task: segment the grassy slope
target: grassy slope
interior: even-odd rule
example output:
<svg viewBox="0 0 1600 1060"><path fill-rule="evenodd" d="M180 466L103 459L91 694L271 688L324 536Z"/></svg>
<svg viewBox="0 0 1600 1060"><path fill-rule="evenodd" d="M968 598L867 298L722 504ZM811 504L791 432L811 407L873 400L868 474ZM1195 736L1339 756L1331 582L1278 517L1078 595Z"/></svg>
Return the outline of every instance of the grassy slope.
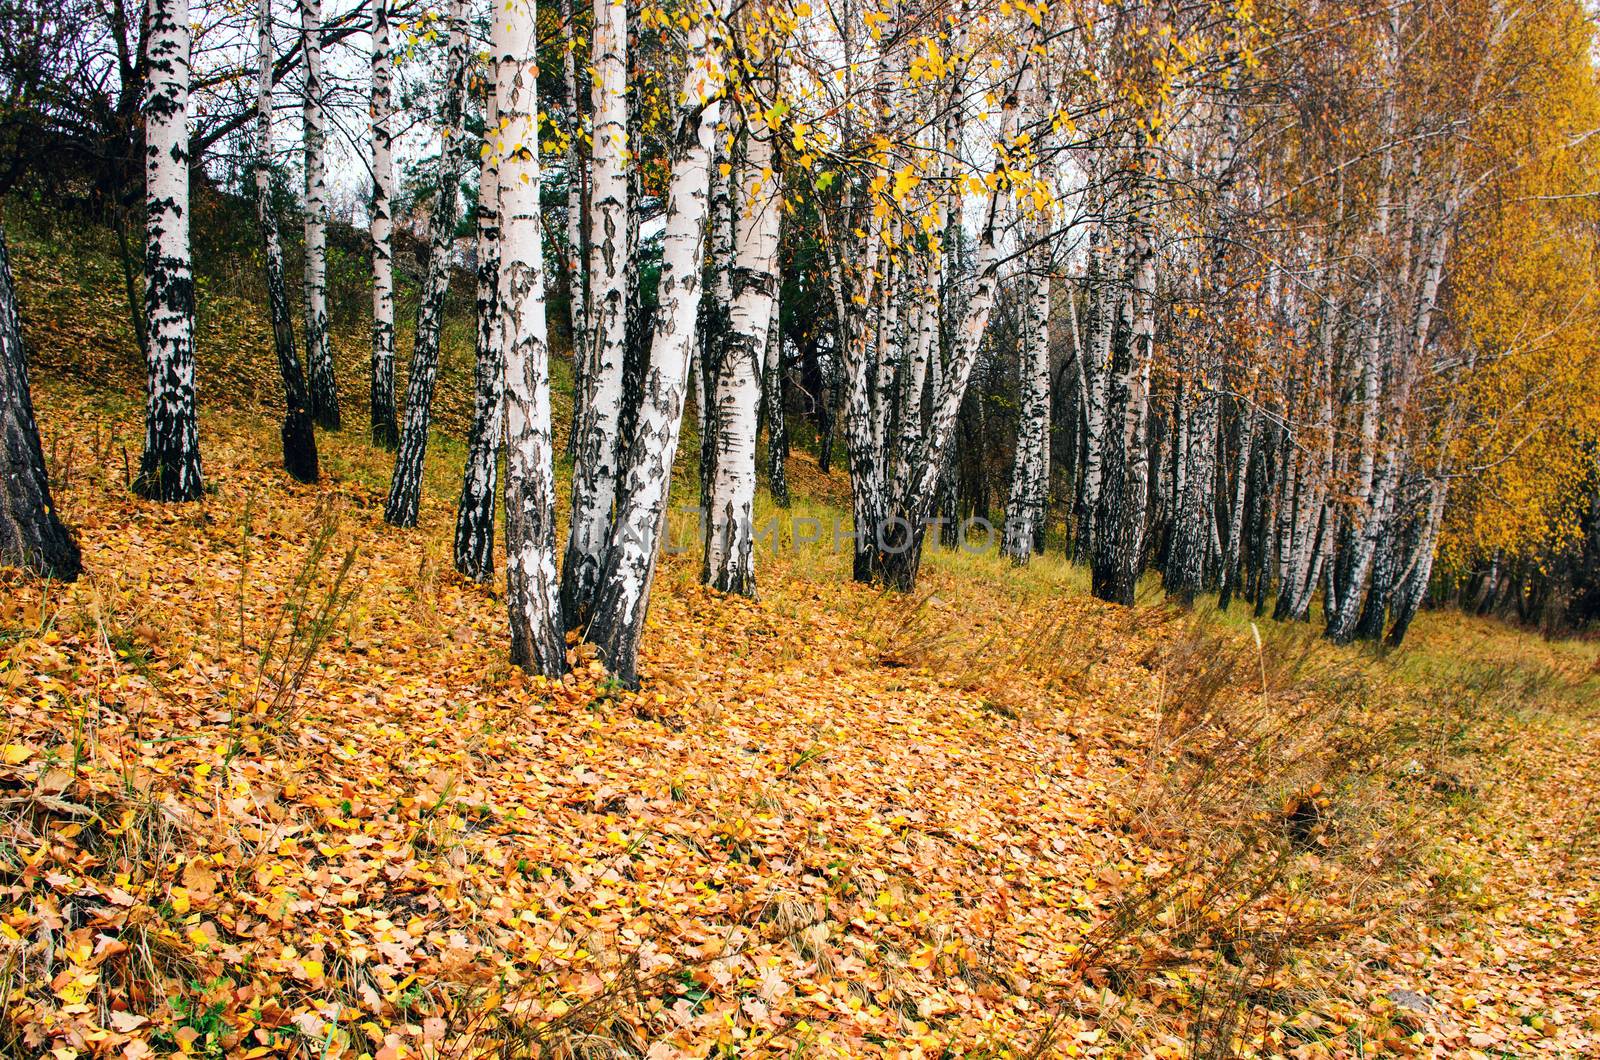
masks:
<svg viewBox="0 0 1600 1060"><path fill-rule="evenodd" d="M719 1049L726 1055L1231 1055L1233 1038L1296 1055L1593 1055L1597 990L1595 646L1547 643L1457 616L1425 615L1407 651L1385 661L1324 647L1308 631L1263 625L1260 649L1240 615L1184 617L1150 599L1127 611L1088 599L1079 572L1051 556L1020 572L989 556L936 553L917 598L886 597L848 583L848 556L819 545L760 557L761 601L726 600L699 589L694 555L666 558L644 648L645 692L620 694L590 665L557 686L526 679L503 663L504 619L497 597L449 572L459 447L442 434L431 448L420 529L398 533L380 521L389 459L364 445L362 423L322 441L327 480L313 489L291 485L275 467L272 376L258 306L243 296L205 312L201 351L205 462L214 493L198 506L162 509L128 497L122 448L137 456L139 370L118 323L117 277L95 235L13 231L14 255L59 503L83 540L88 577L66 591L12 579L0 586L0 727L8 1029L34 1048L399 1056L405 1048L458 1057L495 1040L547 1045L562 1056ZM459 315L449 331L441 403L449 438L459 433L470 355ZM843 487L798 456L796 515L833 520ZM346 399L364 395L359 324L338 340ZM1396 1010L1393 989L1425 992L1430 1012ZM325 628L315 616L343 590L359 590Z"/></svg>

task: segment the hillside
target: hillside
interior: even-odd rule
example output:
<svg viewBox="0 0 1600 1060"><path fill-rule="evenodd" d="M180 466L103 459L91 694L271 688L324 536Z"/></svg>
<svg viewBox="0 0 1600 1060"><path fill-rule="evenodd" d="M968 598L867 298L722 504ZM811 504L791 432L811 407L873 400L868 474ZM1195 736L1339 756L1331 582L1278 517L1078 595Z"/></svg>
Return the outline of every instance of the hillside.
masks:
<svg viewBox="0 0 1600 1060"><path fill-rule="evenodd" d="M996 556L936 551L915 598L875 593L849 581L849 555L816 542L758 555L759 602L703 591L696 553L665 558L642 654L643 690L624 692L591 663L556 684L508 667L504 607L451 571L450 548L471 353L463 305L451 317L419 529L399 532L381 521L390 458L364 443L365 345L359 310L340 323L335 345L351 428L319 436L326 478L315 488L291 484L276 466L275 377L247 260L218 253L202 276L201 441L211 494L197 506L161 507L130 496L126 453L137 456L142 371L126 334L110 237L64 224L9 229L55 495L84 546L85 579L65 589L8 576L0 593L0 783L7 1048L17 1056L831 1056L1600 1056L1599 649L1445 614L1424 615L1403 652L1384 657L1324 645L1309 629L1166 607L1153 587L1130 609L1090 599L1081 573L1052 553L1021 574ZM794 517L842 518L845 483L796 451Z"/></svg>

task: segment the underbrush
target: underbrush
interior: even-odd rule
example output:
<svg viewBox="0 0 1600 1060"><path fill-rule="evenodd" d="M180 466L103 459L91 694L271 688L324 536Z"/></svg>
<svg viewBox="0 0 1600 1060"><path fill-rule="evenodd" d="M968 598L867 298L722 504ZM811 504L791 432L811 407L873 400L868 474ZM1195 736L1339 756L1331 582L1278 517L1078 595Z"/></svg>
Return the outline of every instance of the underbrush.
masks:
<svg viewBox="0 0 1600 1060"><path fill-rule="evenodd" d="M1195 1059L1274 1054L1308 1044L1354 1052L1400 1045L1416 1030L1415 1015L1389 1003L1376 1018L1348 1019L1328 960L1350 937L1383 937L1401 925L1454 916L1478 903L1483 883L1435 841L1471 827L1480 794L1503 766L1508 720L1558 704L1581 703L1585 666L1518 657L1419 664L1417 653L1377 657L1330 648L1305 627L1248 623L1249 640L1208 610L1187 614L1153 603L1121 613L1116 623L1087 621L1063 603L1012 614L975 639L960 616L991 604L992 589L946 585L899 612L887 612L873 635L882 665L925 667L1021 727L1055 704L1052 690L1072 702L1095 693L1093 669L1111 655L1110 644L1154 642L1137 663L1149 675L1148 698L1125 704L1121 717L1143 749L1113 794L1112 827L1128 839L1124 855L1100 870L1114 897L1086 930L1073 981L1040 986L1029 999L1046 1010L1090 1020L1136 1051L1166 1048ZM1064 1039L1054 1024L1020 1051L1045 1056ZM937 594L953 590L967 598L948 603Z"/></svg>

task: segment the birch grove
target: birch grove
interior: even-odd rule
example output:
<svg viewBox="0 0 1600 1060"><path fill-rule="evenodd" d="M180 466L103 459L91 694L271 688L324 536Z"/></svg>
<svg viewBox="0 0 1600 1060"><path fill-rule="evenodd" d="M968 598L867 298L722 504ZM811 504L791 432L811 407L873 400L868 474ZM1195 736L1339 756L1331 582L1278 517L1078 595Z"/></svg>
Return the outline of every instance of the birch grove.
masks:
<svg viewBox="0 0 1600 1060"><path fill-rule="evenodd" d="M1596 438L1587 379L1572 364L1594 321L1591 177L1596 168L1585 36L1570 4L1467 0L1448 11L1416 2L1182 9L1137 3L910 0L884 6L798 2L674 9L604 0L547 11L543 45L531 5L493 10L485 62L470 6L295 4L296 47L274 47L270 3L194 14L167 1L150 8L143 118L147 253L124 277L134 334L148 334L146 439L134 488L159 500L200 496L189 177L203 173L206 202L240 196L252 210L283 405L283 466L304 483L324 475L311 425L338 426L330 335L370 312L370 443L396 449L385 520L429 529L429 433L460 430L465 457L455 511L454 567L492 593L502 546L513 661L550 677L595 656L626 684L641 679L640 640L662 549L693 551L704 585L754 599L763 541L800 545L784 510L817 492L842 518L830 538L857 581L909 594L945 548L995 552L1018 568L1054 557L1083 568L1093 595L1122 606L1158 591L1183 608L1214 592L1219 606L1317 627L1329 640L1402 642L1421 609L1452 600L1525 619L1581 612ZM418 303L403 407L396 408L396 306ZM273 155L276 93L299 104L292 163ZM304 190L297 246L272 191L281 169ZM283 270L302 251L303 369ZM669 542L670 512L699 493L698 540ZM449 285L471 259L471 326L455 326ZM372 257L353 300L342 254L364 239ZM206 38L190 104L190 23ZM557 481L554 447L565 441L572 477ZM672 476L692 402L691 452ZM475 195L474 231L457 230ZM499 489L507 532L495 542Z"/></svg>

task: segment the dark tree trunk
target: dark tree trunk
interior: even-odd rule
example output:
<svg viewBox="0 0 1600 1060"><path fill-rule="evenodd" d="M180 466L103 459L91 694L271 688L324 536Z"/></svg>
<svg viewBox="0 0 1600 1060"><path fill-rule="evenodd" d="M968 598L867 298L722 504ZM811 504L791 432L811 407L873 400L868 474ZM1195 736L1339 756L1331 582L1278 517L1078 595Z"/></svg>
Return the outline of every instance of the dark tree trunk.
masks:
<svg viewBox="0 0 1600 1060"><path fill-rule="evenodd" d="M820 354L819 343L814 338L802 344L799 385L805 396L808 414L815 423L819 442L819 468L826 474L831 457L832 409L830 396Z"/></svg>
<svg viewBox="0 0 1600 1060"><path fill-rule="evenodd" d="M313 483L319 480L319 463L305 377L298 357L292 319L284 281L282 255L278 239L277 225L269 204L261 203L263 237L267 267L267 290L276 352L285 395L285 411L281 431L284 466L290 476L303 483Z"/></svg>
<svg viewBox="0 0 1600 1060"><path fill-rule="evenodd" d="M44 458L31 401L25 357L3 229L0 229L0 563L20 566L48 578L75 580L81 571L81 554L69 531L60 520L50 494Z"/></svg>
<svg viewBox="0 0 1600 1060"><path fill-rule="evenodd" d="M1253 529L1254 538L1254 566L1250 589L1250 596L1254 617L1263 617L1265 610L1265 602L1271 586L1271 570L1275 520L1275 497L1283 470L1280 463L1282 426L1274 426L1268 433L1268 437L1263 449L1263 473L1261 479L1261 491L1257 511L1257 522Z"/></svg>
<svg viewBox="0 0 1600 1060"><path fill-rule="evenodd" d="M786 375L782 367L782 335L776 319L769 331L769 350L764 371L764 400L766 419L769 490L775 506L786 509L791 505L786 474L786 464L789 445L785 409Z"/></svg>
<svg viewBox="0 0 1600 1060"><path fill-rule="evenodd" d="M1237 589L1241 568L1241 549L1245 540L1244 530L1246 495L1248 485L1254 434L1254 414L1241 408L1235 411L1233 431L1236 441L1233 480L1227 530L1227 539L1222 556L1218 607L1224 610L1228 608Z"/></svg>
<svg viewBox="0 0 1600 1060"><path fill-rule="evenodd" d="M1395 529L1391 521L1386 520L1386 524L1380 531L1380 537L1372 567L1371 584L1354 632L1355 639L1377 642L1382 637L1386 624L1389 601L1397 571L1398 556L1396 548Z"/></svg>
<svg viewBox="0 0 1600 1060"><path fill-rule="evenodd" d="M504 423L504 361L498 291L500 252L498 168L494 154L486 155L481 166L479 199L477 207L477 278L474 395L474 412L470 430L455 532L454 559L457 572L480 583L489 581L494 571L494 527L496 507L498 462ZM491 124L498 120L492 89L486 112Z"/></svg>
<svg viewBox="0 0 1600 1060"><path fill-rule="evenodd" d="M1127 605L1133 603L1144 550L1150 474L1148 392L1153 339L1154 255L1147 232L1136 233L1127 271L1130 296L1124 304L1113 345L1109 382L1103 479L1096 508L1091 588L1094 595L1102 599Z"/></svg>
<svg viewBox="0 0 1600 1060"><path fill-rule="evenodd" d="M292 318L284 278L284 265L277 218L272 206L270 181L272 56L270 0L261 0L259 15L259 60L255 174L255 202L263 247L270 318L273 332L274 345L285 395L285 411L281 434L285 470L296 480L307 483L319 480L319 466L307 383L298 356Z"/></svg>
<svg viewBox="0 0 1600 1060"><path fill-rule="evenodd" d="M837 434L837 411L840 401L840 384L842 375L836 364L831 373L831 379L818 390L819 414L818 424L821 435L819 446L819 470L825 475L831 472L834 445Z"/></svg>

